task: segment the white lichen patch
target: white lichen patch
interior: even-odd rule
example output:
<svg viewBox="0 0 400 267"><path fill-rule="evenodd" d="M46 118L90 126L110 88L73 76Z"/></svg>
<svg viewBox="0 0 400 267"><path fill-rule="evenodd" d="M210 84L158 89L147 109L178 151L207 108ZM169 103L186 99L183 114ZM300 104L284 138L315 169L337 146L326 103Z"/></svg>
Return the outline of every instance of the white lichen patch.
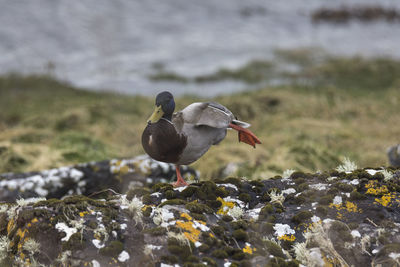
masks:
<svg viewBox="0 0 400 267"><path fill-rule="evenodd" d="M311 221L314 223L319 223L321 221L320 217L319 217L315 215L311 217Z"/></svg>
<svg viewBox="0 0 400 267"><path fill-rule="evenodd" d="M93 239L92 242L95 247L99 249L103 248L105 245L102 241L97 239Z"/></svg>
<svg viewBox="0 0 400 267"><path fill-rule="evenodd" d="M353 171L357 169L357 165L353 162L347 158L345 157L342 162L342 164L337 167L336 170L339 172L351 173Z"/></svg>
<svg viewBox="0 0 400 267"><path fill-rule="evenodd" d="M275 231L275 236L280 237L284 236L285 235L290 235L295 234L295 230L291 229L291 228L288 224L284 224L276 223L273 228Z"/></svg>
<svg viewBox="0 0 400 267"><path fill-rule="evenodd" d="M162 263L161 262L160 267L179 267L179 265L178 264L172 265L164 263Z"/></svg>
<svg viewBox="0 0 400 267"><path fill-rule="evenodd" d="M364 170L369 174L371 175L375 175L376 173L381 172L379 170L369 169Z"/></svg>
<svg viewBox="0 0 400 267"><path fill-rule="evenodd" d="M40 248L40 244L38 242L31 238L27 238L29 239L26 239L23 245L23 249L27 251L32 255L38 252L39 252Z"/></svg>
<svg viewBox="0 0 400 267"><path fill-rule="evenodd" d="M110 161L110 172L115 174L116 173L124 172L125 173L131 173L135 171L128 165L130 165L136 162L136 160L134 159L128 159L118 160L114 159Z"/></svg>
<svg viewBox="0 0 400 267"><path fill-rule="evenodd" d="M173 213L166 207L162 207L162 208L154 208L150 216L153 218L153 222L157 225L159 225L163 227L167 227L170 225L175 224L175 222L171 224L169 221L175 218Z"/></svg>
<svg viewBox="0 0 400 267"><path fill-rule="evenodd" d="M128 200L126 197L126 195L121 195L120 202L121 200L120 208L124 210L125 209L127 209L132 218L135 222L136 223L142 223L143 213L142 214L142 209L144 206L142 200L136 197L133 197L132 200Z"/></svg>
<svg viewBox="0 0 400 267"><path fill-rule="evenodd" d="M22 192L30 191L34 192L40 196L45 197L49 194L48 188L51 188L52 191L56 191L61 188L65 186L66 180L70 180L74 183L78 183L84 176L82 172L72 167L63 167L56 169L46 170L32 176L23 178L8 180L4 180L0 181L0 187L5 188L9 190L16 190ZM72 192L74 194L82 194L80 187L76 187Z"/></svg>
<svg viewBox="0 0 400 267"><path fill-rule="evenodd" d="M285 198L283 194L284 193L278 193L276 189L274 189L269 193L270 199L271 197L270 203L274 204L278 204L283 205L284 200L285 202Z"/></svg>
<svg viewBox="0 0 400 267"><path fill-rule="evenodd" d="M92 262L91 262L93 267L101 267L100 263L98 261L94 260L92 260Z"/></svg>
<svg viewBox="0 0 400 267"><path fill-rule="evenodd" d="M331 182L337 179L339 177L333 176L329 177L326 179L330 182Z"/></svg>
<svg viewBox="0 0 400 267"><path fill-rule="evenodd" d="M150 194L150 196L153 196L158 198L159 197L163 194L159 192L155 192L155 193Z"/></svg>
<svg viewBox="0 0 400 267"><path fill-rule="evenodd" d="M309 187L316 190L326 190L329 186L328 184L318 183L316 184L310 184Z"/></svg>
<svg viewBox="0 0 400 267"><path fill-rule="evenodd" d="M95 237L100 239L101 237L103 238L103 242L107 241L109 237L109 234L103 223L101 223L102 220L100 220L100 223L98 225L96 229L94 229L94 235Z"/></svg>
<svg viewBox="0 0 400 267"><path fill-rule="evenodd" d="M127 160L121 161L120 165L123 164L123 166L131 165L135 166L135 170L132 169L128 170L133 172L136 170L146 175L150 174L152 170L159 169L161 169L164 174L168 173L174 169L174 166L171 164L160 162L150 158L148 155L141 155L129 160ZM118 172L120 170L113 169L113 170ZM112 163L115 161L111 162Z"/></svg>
<svg viewBox="0 0 400 267"><path fill-rule="evenodd" d="M193 227L202 231L210 231L210 228L207 226L203 224L198 222L199 221L193 220Z"/></svg>
<svg viewBox="0 0 400 267"><path fill-rule="evenodd" d="M77 229L72 227L70 227L63 222L60 222L56 224L55 227L59 232L63 232L66 233L66 236L61 239L61 241L69 241L70 237L74 234L77 233Z"/></svg>
<svg viewBox="0 0 400 267"><path fill-rule="evenodd" d="M380 172L384 175L384 181L387 182L391 181L393 178L393 174L392 172L387 170L388 169L385 169Z"/></svg>
<svg viewBox="0 0 400 267"><path fill-rule="evenodd" d="M10 241L7 236L1 236L0 239L0 260L2 260L6 258L10 249Z"/></svg>
<svg viewBox="0 0 400 267"><path fill-rule="evenodd" d="M152 245L153 244L149 244L147 245L146 246L146 247L152 250L158 250L162 249L162 246Z"/></svg>
<svg viewBox="0 0 400 267"><path fill-rule="evenodd" d="M351 234L354 238L361 238L361 233L360 235L359 231L355 230L353 230L352 229Z"/></svg>
<svg viewBox="0 0 400 267"><path fill-rule="evenodd" d="M124 262L130 259L129 252L128 254L125 250L121 252L118 257L118 261L123 262Z"/></svg>
<svg viewBox="0 0 400 267"><path fill-rule="evenodd" d="M177 191L181 192L188 187L186 186L179 186L181 187L177 187L172 190Z"/></svg>
<svg viewBox="0 0 400 267"><path fill-rule="evenodd" d="M282 178L285 179L289 179L291 175L296 171L292 169L288 169L284 171L282 175Z"/></svg>
<svg viewBox="0 0 400 267"><path fill-rule="evenodd" d="M230 210L226 213L230 216L235 220L236 220L240 219L243 215L244 213L243 209L237 206L235 206L230 209L228 209Z"/></svg>
<svg viewBox="0 0 400 267"><path fill-rule="evenodd" d="M350 181L350 184L354 185L358 185L360 183L358 179L354 179Z"/></svg>
<svg viewBox="0 0 400 267"><path fill-rule="evenodd" d="M30 204L33 204L41 201L45 201L47 199L43 197L39 197L37 198L29 198L25 199L21 198L16 200L16 204L21 207L24 207Z"/></svg>
<svg viewBox="0 0 400 267"><path fill-rule="evenodd" d="M282 194L287 195L296 193L296 190L293 188L289 188L281 191Z"/></svg>
<svg viewBox="0 0 400 267"><path fill-rule="evenodd" d="M217 184L217 186L228 188L231 188L237 191L238 191L238 189L236 185L230 183L227 183L223 184Z"/></svg>
<svg viewBox="0 0 400 267"><path fill-rule="evenodd" d="M341 205L342 203L342 197L340 196L335 196L333 200L333 204L336 205Z"/></svg>
<svg viewBox="0 0 400 267"><path fill-rule="evenodd" d="M3 213L7 212L7 211L9 208L7 204L2 204L4 205L0 205L0 213Z"/></svg>
<svg viewBox="0 0 400 267"><path fill-rule="evenodd" d="M258 220L259 214L262 208L253 208L255 209L251 209L246 211L246 215L250 218L256 220L254 221Z"/></svg>

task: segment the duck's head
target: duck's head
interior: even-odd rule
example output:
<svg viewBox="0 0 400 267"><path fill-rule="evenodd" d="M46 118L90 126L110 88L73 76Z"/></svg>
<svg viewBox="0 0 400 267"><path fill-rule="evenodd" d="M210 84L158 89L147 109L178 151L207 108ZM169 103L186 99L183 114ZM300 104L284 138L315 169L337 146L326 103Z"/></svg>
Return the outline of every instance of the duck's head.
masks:
<svg viewBox="0 0 400 267"><path fill-rule="evenodd" d="M155 109L153 113L150 117L147 122L150 123L155 123L162 118L164 118L170 121L175 108L175 104L173 96L170 92L166 91L163 92L159 93L156 97L155 105Z"/></svg>

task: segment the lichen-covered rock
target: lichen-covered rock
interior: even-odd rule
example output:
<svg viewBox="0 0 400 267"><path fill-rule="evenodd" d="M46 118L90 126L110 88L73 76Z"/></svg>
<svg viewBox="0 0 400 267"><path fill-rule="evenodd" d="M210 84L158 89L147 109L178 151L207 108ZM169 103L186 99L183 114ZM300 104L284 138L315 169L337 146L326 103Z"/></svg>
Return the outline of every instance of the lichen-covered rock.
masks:
<svg viewBox="0 0 400 267"><path fill-rule="evenodd" d="M126 194L111 193L106 195L88 197L80 195L68 196L61 199L29 199L0 205L0 259L3 265L13 265L44 264L48 266L152 266L159 264L186 266L300 266L371 266L397 266L400 260L400 169L368 169L343 172L334 171L314 174L294 172L284 178L278 176L264 181L248 181L237 178L192 183L188 187L173 188L171 184L163 183L131 188Z"/></svg>
<svg viewBox="0 0 400 267"><path fill-rule="evenodd" d="M146 154L132 159L110 160L99 162L95 162L67 167L63 167L44 171L18 174L12 173L0 174L0 201L14 201L18 198L47 197L45 198L61 198L67 195L80 194L88 196L97 193L101 191L110 189L120 193L124 193L132 186L143 186L149 183L157 182L161 181L166 182L172 181L175 177L175 165L156 161L150 158ZM198 173L190 167L182 166L182 175L196 179L198 178Z"/></svg>

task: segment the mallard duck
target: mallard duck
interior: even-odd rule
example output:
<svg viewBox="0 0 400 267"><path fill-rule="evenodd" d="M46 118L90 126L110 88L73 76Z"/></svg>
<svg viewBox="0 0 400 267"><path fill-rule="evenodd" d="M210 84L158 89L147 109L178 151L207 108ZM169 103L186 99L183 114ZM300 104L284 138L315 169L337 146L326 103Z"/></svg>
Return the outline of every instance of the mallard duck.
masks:
<svg viewBox="0 0 400 267"><path fill-rule="evenodd" d="M239 140L252 146L255 148L256 144L261 144L260 140L250 131L247 129L251 124L237 120L230 110L218 103L214 102L199 102L191 104L179 112L174 113L175 107L175 103L173 95L169 91L165 91L158 94L155 101L155 110L148 120L148 123L142 134L142 145L146 153L152 158L159 161L175 164L176 170L177 180L174 186L183 186L187 185L186 181L182 178L180 171L180 165L188 165L194 162L207 152L211 146L220 143L225 137L227 133L227 129L233 129L238 131Z"/></svg>

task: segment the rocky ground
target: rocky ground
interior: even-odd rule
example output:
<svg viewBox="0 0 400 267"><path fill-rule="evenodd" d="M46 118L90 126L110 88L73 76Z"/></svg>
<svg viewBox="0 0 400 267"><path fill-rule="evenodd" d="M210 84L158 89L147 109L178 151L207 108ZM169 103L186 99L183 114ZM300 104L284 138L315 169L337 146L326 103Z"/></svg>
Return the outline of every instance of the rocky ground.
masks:
<svg viewBox="0 0 400 267"><path fill-rule="evenodd" d="M308 173L287 171L281 176L276 176L266 180L249 180L233 177L208 181L193 181L188 187L174 188L167 182L174 178L173 166L155 162L143 156L128 160L113 160L26 174L2 174L0 197L4 202L0 206L0 258L4 266L224 266L400 266L400 168L357 169L348 162L336 170L320 173ZM185 169L186 177L197 177L197 173L191 169Z"/></svg>

